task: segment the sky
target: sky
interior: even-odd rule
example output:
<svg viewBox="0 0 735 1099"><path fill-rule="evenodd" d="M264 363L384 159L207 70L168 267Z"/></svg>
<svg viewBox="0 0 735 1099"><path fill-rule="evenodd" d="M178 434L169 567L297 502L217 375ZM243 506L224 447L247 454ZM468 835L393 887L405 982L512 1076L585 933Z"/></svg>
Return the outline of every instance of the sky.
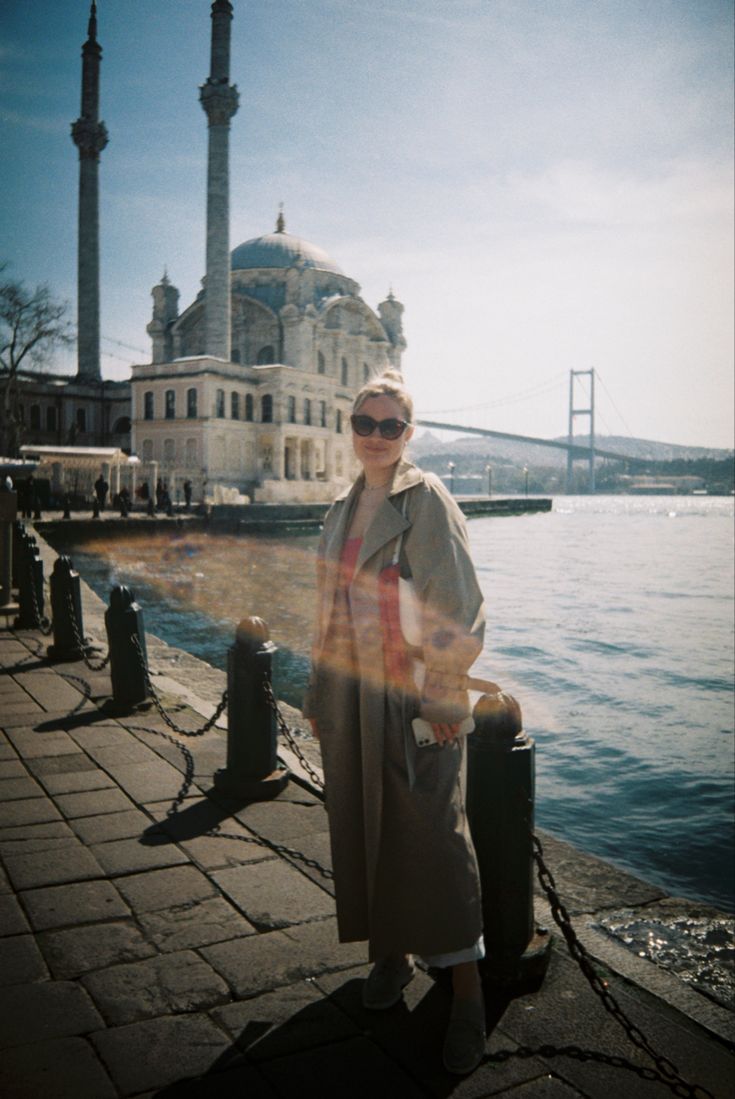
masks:
<svg viewBox="0 0 735 1099"><path fill-rule="evenodd" d="M733 447L733 5L731 0L234 0L231 79L239 87L240 105L231 127L231 246L272 231L282 201L288 230L325 249L362 288L362 296L374 309L391 288L405 307L404 375L424 418L547 437L567 433L570 370L595 370L597 431L689 445ZM165 270L188 306L204 274L207 131L197 92L209 68L210 0L98 0L98 39L102 46L101 115L111 136L100 165L102 353L104 377L126 378L131 363L149 361L150 290ZM10 261L6 273L31 285L45 282L76 311L77 152L68 130L79 113L81 45L86 37L89 0L0 0L0 257ZM55 361L58 370L75 371L75 352L66 350ZM586 408L584 376L576 382L575 406Z"/></svg>

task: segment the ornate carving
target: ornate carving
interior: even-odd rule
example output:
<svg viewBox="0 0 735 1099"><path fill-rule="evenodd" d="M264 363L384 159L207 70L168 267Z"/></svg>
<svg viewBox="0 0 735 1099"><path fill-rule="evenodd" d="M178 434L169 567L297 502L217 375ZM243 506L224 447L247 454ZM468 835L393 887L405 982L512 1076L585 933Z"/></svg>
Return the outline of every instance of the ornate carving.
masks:
<svg viewBox="0 0 735 1099"><path fill-rule="evenodd" d="M209 79L205 84L200 87L200 101L207 116L209 125L227 125L238 109L239 95L236 85L212 83Z"/></svg>
<svg viewBox="0 0 735 1099"><path fill-rule="evenodd" d="M79 149L80 158L87 158L98 159L101 152L106 146L108 142L108 134L104 123L82 117L71 124L71 131L72 139Z"/></svg>

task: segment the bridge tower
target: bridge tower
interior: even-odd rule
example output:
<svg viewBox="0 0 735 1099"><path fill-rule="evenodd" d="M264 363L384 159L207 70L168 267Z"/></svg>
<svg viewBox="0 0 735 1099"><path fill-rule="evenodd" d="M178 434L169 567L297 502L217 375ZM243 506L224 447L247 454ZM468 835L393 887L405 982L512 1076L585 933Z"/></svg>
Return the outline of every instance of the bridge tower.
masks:
<svg viewBox="0 0 735 1099"><path fill-rule="evenodd" d="M570 370L569 415L566 486L566 494L572 492L572 480L573 464L578 448L572 449L574 445L574 425L575 417L582 416L589 416L589 471L588 490L592 495L595 491L595 373L594 368L587 370ZM579 390L579 383L575 383L577 379L584 376L589 376L589 400L588 407L575 407L575 395Z"/></svg>

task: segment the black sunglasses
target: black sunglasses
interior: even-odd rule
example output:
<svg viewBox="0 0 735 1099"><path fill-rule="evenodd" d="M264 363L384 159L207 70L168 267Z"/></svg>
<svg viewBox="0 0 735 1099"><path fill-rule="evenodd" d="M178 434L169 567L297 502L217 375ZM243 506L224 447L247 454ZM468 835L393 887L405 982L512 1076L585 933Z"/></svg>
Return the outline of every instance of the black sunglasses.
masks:
<svg viewBox="0 0 735 1099"><path fill-rule="evenodd" d="M389 440L397 440L409 425L408 421L395 418L388 418L378 421L369 415L353 414L350 419L353 431L359 436L364 437L371 436L377 427L382 438Z"/></svg>

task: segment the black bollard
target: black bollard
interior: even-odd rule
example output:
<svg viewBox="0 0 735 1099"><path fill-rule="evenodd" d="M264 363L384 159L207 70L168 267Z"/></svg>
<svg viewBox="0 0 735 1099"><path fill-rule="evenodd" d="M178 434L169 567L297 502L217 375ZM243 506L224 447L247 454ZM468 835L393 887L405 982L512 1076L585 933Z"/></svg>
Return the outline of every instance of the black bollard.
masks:
<svg viewBox="0 0 735 1099"><path fill-rule="evenodd" d="M135 599L133 591L126 586L118 585L111 589L109 609L104 613L110 656L110 671L114 706L117 711L128 712L149 697L146 675L147 667L147 657L143 613Z"/></svg>
<svg viewBox="0 0 735 1099"><path fill-rule="evenodd" d="M54 641L47 651L48 659L62 661L70 661L82 659L84 655L83 628L80 581L79 575L73 568L71 559L67 556L60 556L55 561L50 580L50 591Z"/></svg>
<svg viewBox="0 0 735 1099"><path fill-rule="evenodd" d="M24 539L18 588L20 613L14 622L14 629L36 629L40 627L44 609L43 561L40 557L36 537L28 536Z"/></svg>
<svg viewBox="0 0 735 1099"><path fill-rule="evenodd" d="M26 529L24 524L20 519L13 522L12 535L12 586L15 588L19 587L21 570L21 561L23 550L23 540L26 533Z"/></svg>
<svg viewBox="0 0 735 1099"><path fill-rule="evenodd" d="M38 521L42 519L41 507L40 502L40 498L38 494L34 494L32 503L33 509L33 517L34 521Z"/></svg>
<svg viewBox="0 0 735 1099"><path fill-rule="evenodd" d="M65 493L63 500L63 519L71 519L71 498L69 493Z"/></svg>
<svg viewBox="0 0 735 1099"><path fill-rule="evenodd" d="M288 782L289 771L277 769L277 744L275 715L268 703L263 685L265 680L271 682L272 658L277 648L269 639L268 627L261 618L244 618L237 628L235 642L228 651L228 727L226 768L216 772L214 779L216 788L228 795L253 801L270 799L282 791Z"/></svg>
<svg viewBox="0 0 735 1099"><path fill-rule="evenodd" d="M100 509L99 500L95 494L92 501L92 517L96 519L100 517Z"/></svg>
<svg viewBox="0 0 735 1099"><path fill-rule="evenodd" d="M523 732L520 706L513 696L502 693L482 696L474 708L475 730L468 740L467 813L480 871L486 956L480 971L490 982L506 986L521 985L542 979L548 964L550 937L545 929L536 929L533 906L533 860L534 742Z"/></svg>
<svg viewBox="0 0 735 1099"><path fill-rule="evenodd" d="M127 499L125 496L121 495L120 498L120 514L121 518L127 518L129 513L129 509Z"/></svg>
<svg viewBox="0 0 735 1099"><path fill-rule="evenodd" d="M155 516L156 512L155 511L155 506L152 498L149 497L146 510L148 516Z"/></svg>

